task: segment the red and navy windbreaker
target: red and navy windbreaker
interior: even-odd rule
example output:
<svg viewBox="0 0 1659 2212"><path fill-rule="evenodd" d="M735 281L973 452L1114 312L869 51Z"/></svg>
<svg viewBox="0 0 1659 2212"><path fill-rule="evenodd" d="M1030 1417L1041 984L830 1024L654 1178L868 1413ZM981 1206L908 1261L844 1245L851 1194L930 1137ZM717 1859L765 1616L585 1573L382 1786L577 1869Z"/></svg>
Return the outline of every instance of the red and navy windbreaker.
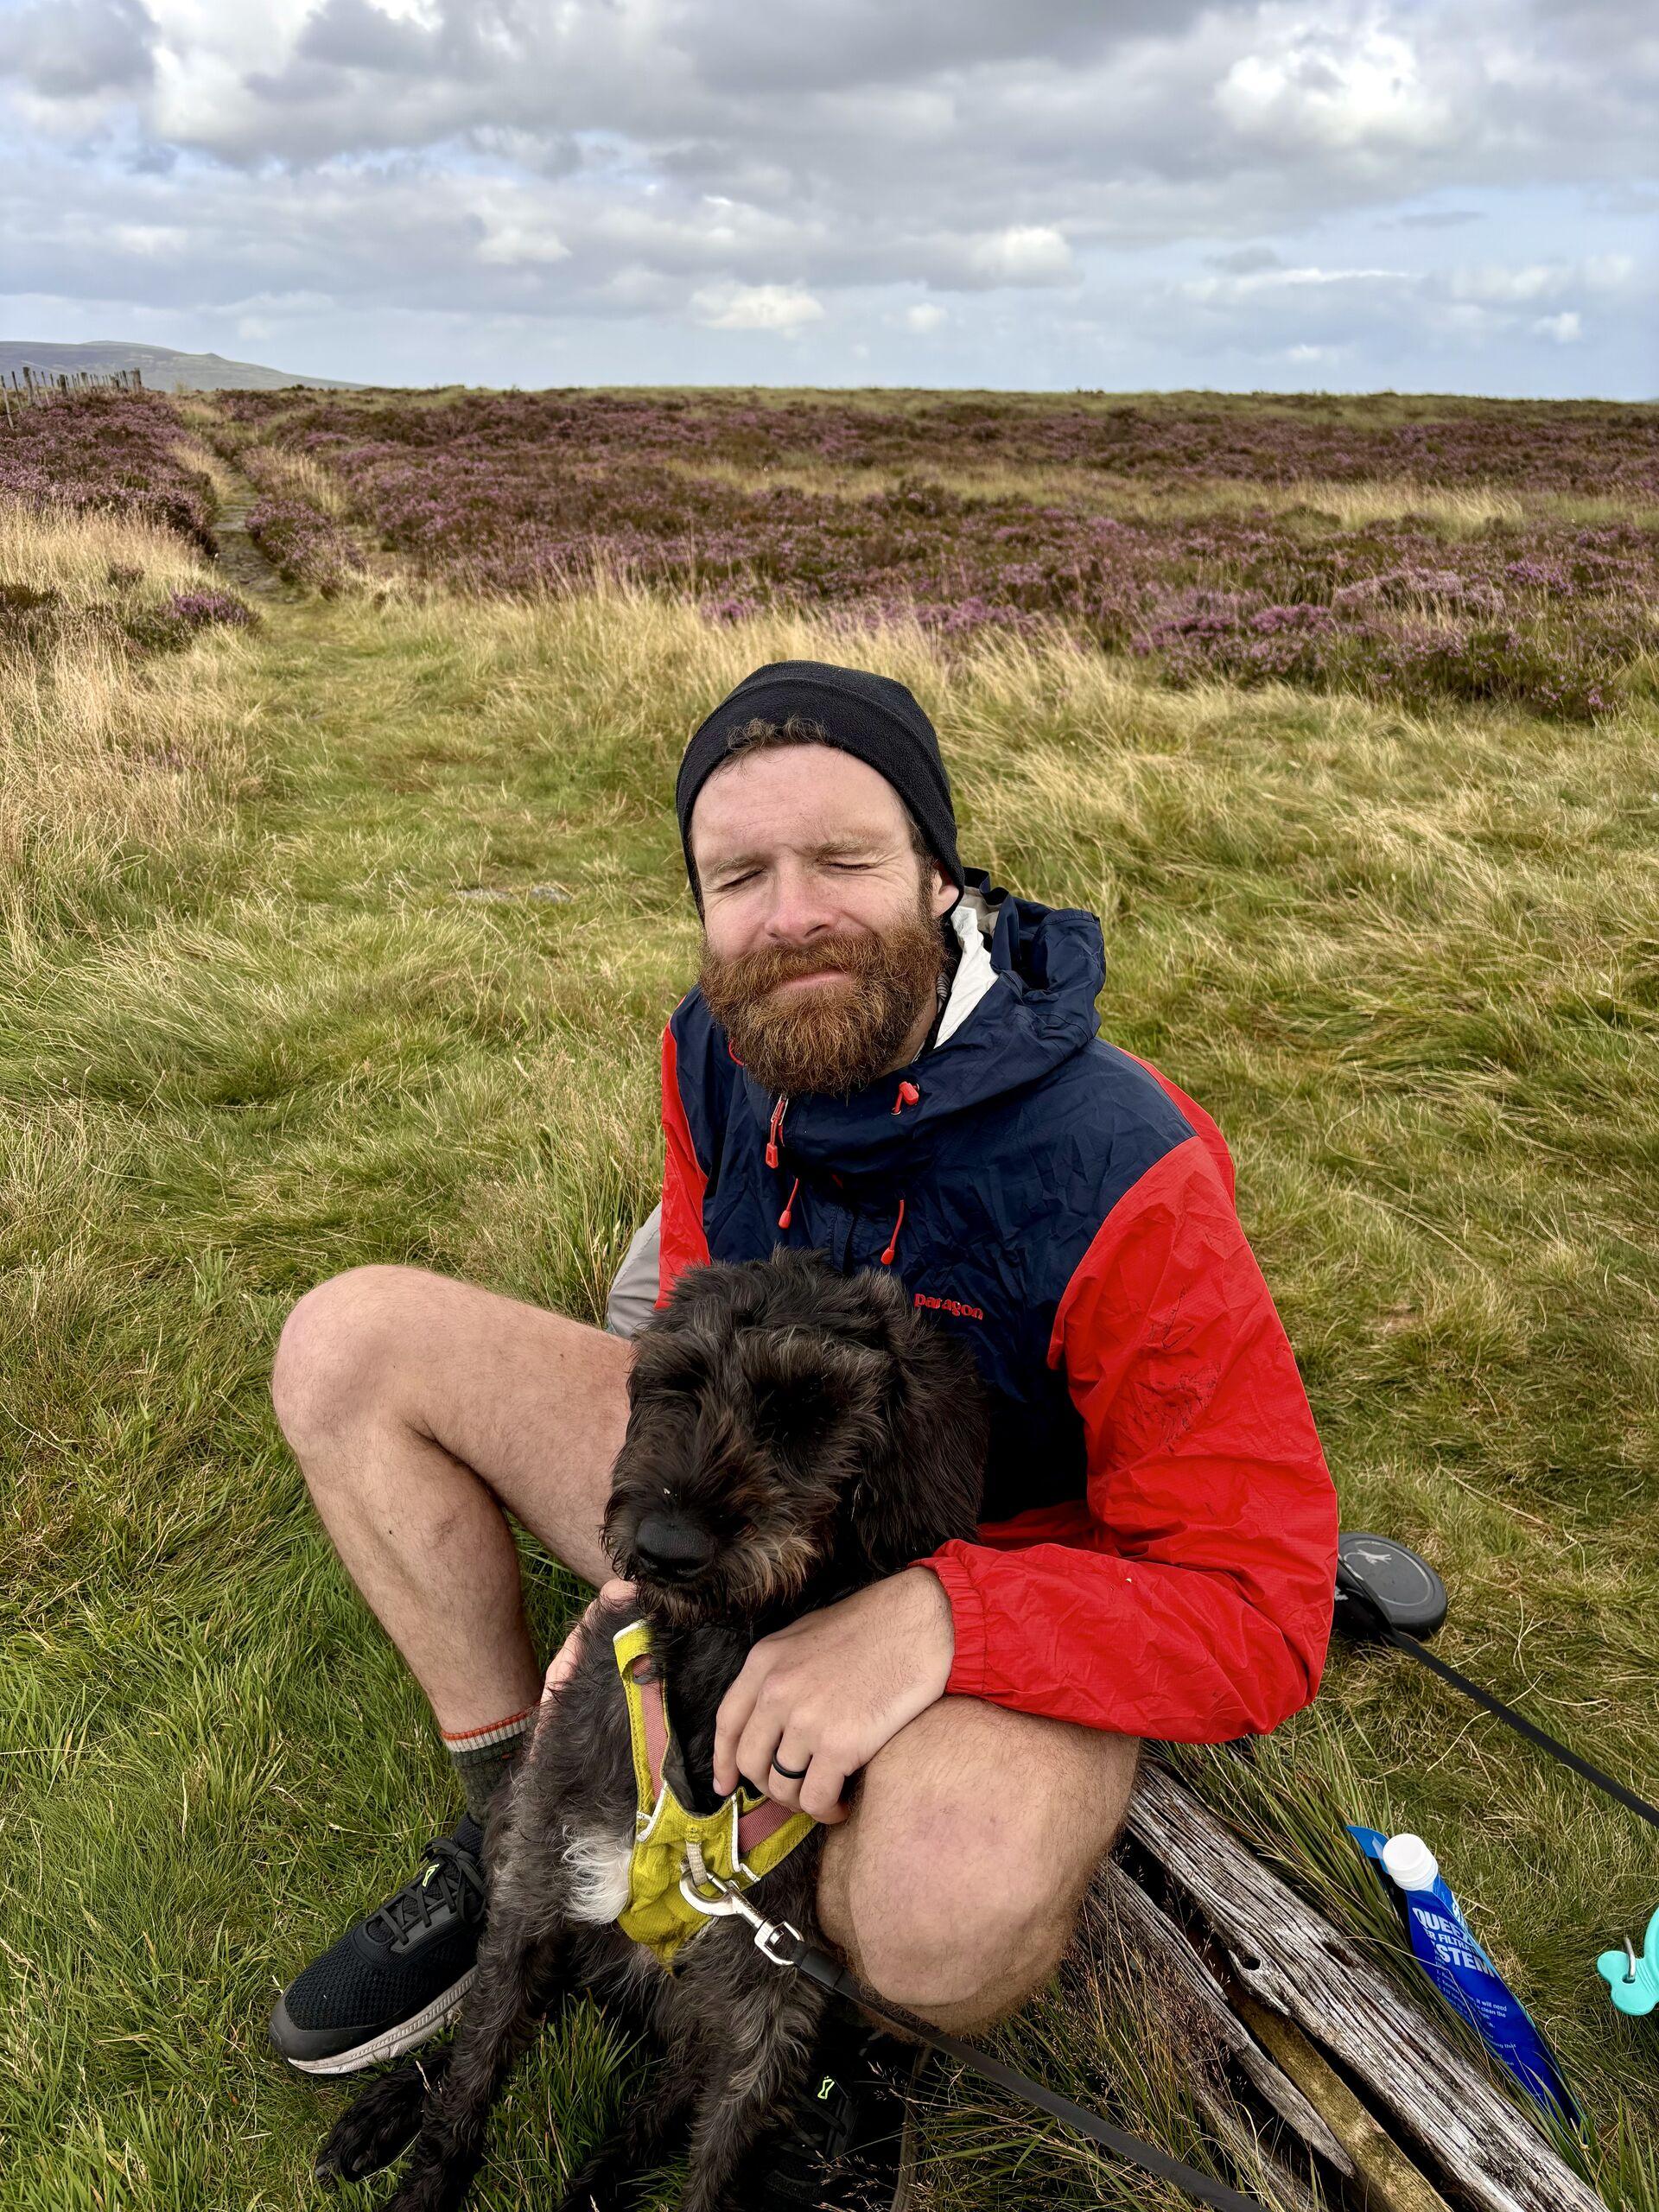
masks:
<svg viewBox="0 0 1659 2212"><path fill-rule="evenodd" d="M1235 1211L1233 1161L1214 1122L1173 1082L1096 1034L1104 948L1096 917L1013 899L968 871L996 916L989 953L997 980L946 1042L849 1098L767 1096L736 1062L697 990L681 1001L664 1033L663 1113L666 1141L658 1303L688 1264L758 1258L782 1243L823 1251L837 1268L894 1268L915 1304L972 1347L991 1399L985 1516L976 1541L952 1541L930 1559L953 1609L956 1653L947 1691L1152 1739L1205 1742L1270 1730L1314 1695L1330 1633L1338 1520L1334 1491L1290 1345Z"/></svg>

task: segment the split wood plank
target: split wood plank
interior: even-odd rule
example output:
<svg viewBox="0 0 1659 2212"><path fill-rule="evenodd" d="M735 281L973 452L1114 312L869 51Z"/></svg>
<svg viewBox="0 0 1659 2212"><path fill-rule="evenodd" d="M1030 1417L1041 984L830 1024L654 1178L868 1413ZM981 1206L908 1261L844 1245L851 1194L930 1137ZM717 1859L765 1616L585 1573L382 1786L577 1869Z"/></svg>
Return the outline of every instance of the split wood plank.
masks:
<svg viewBox="0 0 1659 2212"><path fill-rule="evenodd" d="M1306 1905L1166 1770L1146 1763L1129 1808L1128 1829L1220 1936L1239 1981L1266 2006L1287 2016L1344 2062L1482 2212L1605 2212L1600 2200L1465 2056L1349 1942Z"/></svg>
<svg viewBox="0 0 1659 2212"><path fill-rule="evenodd" d="M1119 1866L1108 1861L1110 1877L1107 1895L1120 1927L1179 1980L1213 2025L1220 2045L1274 2112L1307 2145L1347 2178L1357 2171L1351 2155L1310 2100L1255 2042L1229 2003L1224 1989L1185 1934Z"/></svg>

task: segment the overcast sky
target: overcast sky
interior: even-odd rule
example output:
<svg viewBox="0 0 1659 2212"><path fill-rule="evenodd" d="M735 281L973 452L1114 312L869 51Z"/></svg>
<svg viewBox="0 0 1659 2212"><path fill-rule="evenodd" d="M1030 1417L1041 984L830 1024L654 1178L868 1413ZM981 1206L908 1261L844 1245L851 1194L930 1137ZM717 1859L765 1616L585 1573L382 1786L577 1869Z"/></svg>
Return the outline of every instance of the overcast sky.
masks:
<svg viewBox="0 0 1659 2212"><path fill-rule="evenodd" d="M0 337L59 340L124 337L379 383L779 382L1123 389L1186 386L1659 397L1659 8L1653 0L0 0Z"/></svg>

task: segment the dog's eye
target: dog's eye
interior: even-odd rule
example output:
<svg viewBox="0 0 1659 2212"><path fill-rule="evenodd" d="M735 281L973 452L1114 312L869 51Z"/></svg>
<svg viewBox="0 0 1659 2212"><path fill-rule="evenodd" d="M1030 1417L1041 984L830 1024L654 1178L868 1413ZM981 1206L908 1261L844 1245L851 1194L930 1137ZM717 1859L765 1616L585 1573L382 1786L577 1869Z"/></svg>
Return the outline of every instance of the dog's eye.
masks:
<svg viewBox="0 0 1659 2212"><path fill-rule="evenodd" d="M694 1395L707 1387L708 1373L703 1361L670 1337L643 1340L629 1380L633 1392Z"/></svg>
<svg viewBox="0 0 1659 2212"><path fill-rule="evenodd" d="M808 1443L820 1432L833 1411L832 1401L824 1390L808 1382L792 1386L775 1386L755 1393L753 1415L754 1430L759 1440L771 1448L783 1450Z"/></svg>

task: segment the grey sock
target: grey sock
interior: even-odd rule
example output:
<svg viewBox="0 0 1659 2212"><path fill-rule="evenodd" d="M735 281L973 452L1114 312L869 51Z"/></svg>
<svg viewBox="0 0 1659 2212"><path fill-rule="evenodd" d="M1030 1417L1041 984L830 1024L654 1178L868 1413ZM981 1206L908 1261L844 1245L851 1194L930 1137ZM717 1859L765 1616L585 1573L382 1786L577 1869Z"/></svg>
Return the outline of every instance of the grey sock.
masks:
<svg viewBox="0 0 1659 2212"><path fill-rule="evenodd" d="M523 1754L538 1708L534 1705L499 1722L477 1729L442 1736L464 1790L468 1811L481 1826L498 1786Z"/></svg>

